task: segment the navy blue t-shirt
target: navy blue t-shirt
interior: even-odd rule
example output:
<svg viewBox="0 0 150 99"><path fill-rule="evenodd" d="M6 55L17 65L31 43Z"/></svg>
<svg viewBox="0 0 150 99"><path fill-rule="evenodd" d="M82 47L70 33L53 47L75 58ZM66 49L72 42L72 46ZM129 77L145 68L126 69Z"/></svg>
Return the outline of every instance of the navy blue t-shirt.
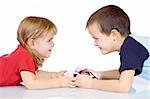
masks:
<svg viewBox="0 0 150 99"><path fill-rule="evenodd" d="M121 50L119 54L120 54L120 62L121 64L119 70L120 73L125 70L127 70L134 69L135 71L135 75L139 75L142 71L143 66L144 62L149 56L149 54L146 48L141 44L133 38L129 36L128 35L124 41L123 45L121 46Z"/></svg>

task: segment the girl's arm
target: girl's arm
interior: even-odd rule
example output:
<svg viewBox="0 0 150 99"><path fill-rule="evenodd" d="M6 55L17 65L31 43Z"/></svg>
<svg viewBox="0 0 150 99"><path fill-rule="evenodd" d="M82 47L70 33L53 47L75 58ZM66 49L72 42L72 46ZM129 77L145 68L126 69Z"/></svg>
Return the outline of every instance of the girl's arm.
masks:
<svg viewBox="0 0 150 99"><path fill-rule="evenodd" d="M119 71L117 70L109 70L111 71L106 71L98 72L100 79L119 79L120 75Z"/></svg>
<svg viewBox="0 0 150 99"><path fill-rule="evenodd" d="M66 87L75 87L75 82L73 82L73 77L72 79L67 77L63 76L59 78L51 78L53 79L47 78L40 78L36 77L36 75L31 72L27 71L21 71L21 76L25 87L27 87L29 89L42 89L51 88Z"/></svg>
<svg viewBox="0 0 150 99"><path fill-rule="evenodd" d="M40 70L39 69L36 73L36 76L40 78L57 78L61 76L64 76L64 74L66 71L55 72L51 72Z"/></svg>
<svg viewBox="0 0 150 99"><path fill-rule="evenodd" d="M107 91L120 92L129 92L130 88L131 88L135 72L135 70L126 70L122 72L120 76L119 80L100 80L92 79L86 75L83 76L83 75L78 76L76 80L77 84L79 87L88 88L98 89Z"/></svg>

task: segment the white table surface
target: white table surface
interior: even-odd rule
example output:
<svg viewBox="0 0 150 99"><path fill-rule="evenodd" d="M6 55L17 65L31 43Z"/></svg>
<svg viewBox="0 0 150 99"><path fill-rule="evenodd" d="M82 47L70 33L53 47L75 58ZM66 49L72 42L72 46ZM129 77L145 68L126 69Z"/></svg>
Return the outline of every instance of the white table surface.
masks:
<svg viewBox="0 0 150 99"><path fill-rule="evenodd" d="M131 91L128 93L119 93L109 92L97 90L91 89L73 88L58 88L54 89L38 90L28 90L23 86L4 87L0 87L0 99L150 99L150 82L147 81L141 78L137 77L135 77Z"/></svg>

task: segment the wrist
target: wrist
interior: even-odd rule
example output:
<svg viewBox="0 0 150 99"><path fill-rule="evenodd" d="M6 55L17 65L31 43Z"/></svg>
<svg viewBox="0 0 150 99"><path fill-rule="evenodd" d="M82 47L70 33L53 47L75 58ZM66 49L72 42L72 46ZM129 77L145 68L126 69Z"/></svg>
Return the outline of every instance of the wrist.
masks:
<svg viewBox="0 0 150 99"><path fill-rule="evenodd" d="M58 88L61 88L62 87L61 83L61 79L58 79L57 77L58 84Z"/></svg>
<svg viewBox="0 0 150 99"><path fill-rule="evenodd" d="M90 88L92 89L96 89L95 86L95 82L99 81L96 79L92 79Z"/></svg>
<svg viewBox="0 0 150 99"><path fill-rule="evenodd" d="M99 78L97 79L101 79L101 74L103 73L99 72Z"/></svg>

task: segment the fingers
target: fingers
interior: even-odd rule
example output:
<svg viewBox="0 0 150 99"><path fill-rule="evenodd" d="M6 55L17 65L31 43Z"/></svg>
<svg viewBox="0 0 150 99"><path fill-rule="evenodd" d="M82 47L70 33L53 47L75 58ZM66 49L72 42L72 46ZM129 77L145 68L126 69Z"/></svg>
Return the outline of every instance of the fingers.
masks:
<svg viewBox="0 0 150 99"><path fill-rule="evenodd" d="M64 76L59 79L62 79L62 84L63 86L61 87L68 87L70 88L81 87L81 88L85 85L83 84L87 84L86 83L85 77L86 78L90 77L86 75L79 75L76 77L68 77Z"/></svg>
<svg viewBox="0 0 150 99"><path fill-rule="evenodd" d="M81 81L80 80L76 80L76 87L81 87Z"/></svg>
<svg viewBox="0 0 150 99"><path fill-rule="evenodd" d="M77 86L75 85L77 85L75 81L69 81L68 83L70 88L73 88Z"/></svg>
<svg viewBox="0 0 150 99"><path fill-rule="evenodd" d="M81 75L78 75L76 79L76 85L81 88L89 88L90 87L90 83L89 82L91 81L91 77L88 75L83 75L85 74Z"/></svg>
<svg viewBox="0 0 150 99"><path fill-rule="evenodd" d="M65 87L72 88L76 87L75 77L74 79L74 77L68 78L70 77L61 76L63 77L58 78L62 80L60 80L61 82L61 87Z"/></svg>
<svg viewBox="0 0 150 99"><path fill-rule="evenodd" d="M74 77L68 77L68 79L74 82L76 81L76 78Z"/></svg>
<svg viewBox="0 0 150 99"><path fill-rule="evenodd" d="M78 87L82 87L81 84L83 75L82 77L82 75L78 75L79 76L75 78L77 79L75 80L77 88Z"/></svg>
<svg viewBox="0 0 150 99"><path fill-rule="evenodd" d="M77 77L67 77L69 80L68 84L69 82L69 86L70 88L79 87L80 85L79 81L77 81ZM78 79L79 79L79 78L78 77Z"/></svg>

